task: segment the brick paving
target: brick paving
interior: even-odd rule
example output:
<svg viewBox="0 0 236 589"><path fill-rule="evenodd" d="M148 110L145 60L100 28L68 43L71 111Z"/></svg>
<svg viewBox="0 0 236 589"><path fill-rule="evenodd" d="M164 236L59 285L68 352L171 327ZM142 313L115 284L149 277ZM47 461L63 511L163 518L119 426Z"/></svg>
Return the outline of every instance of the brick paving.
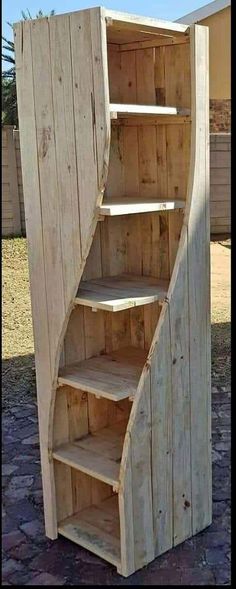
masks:
<svg viewBox="0 0 236 589"><path fill-rule="evenodd" d="M230 389L216 378L212 384L213 472L213 523L208 529L158 558L145 568L126 579L118 575L114 567L84 549L61 537L52 542L44 537L42 496L36 403L25 403L6 408L3 414L3 465L2 469L3 489L3 557L2 572L4 585L155 585L230 585Z"/></svg>

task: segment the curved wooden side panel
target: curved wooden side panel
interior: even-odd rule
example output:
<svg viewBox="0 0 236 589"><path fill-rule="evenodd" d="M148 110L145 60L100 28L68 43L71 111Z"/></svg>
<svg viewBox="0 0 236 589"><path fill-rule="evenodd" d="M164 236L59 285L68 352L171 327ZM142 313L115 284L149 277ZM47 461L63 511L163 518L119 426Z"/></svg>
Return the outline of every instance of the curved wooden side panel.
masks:
<svg viewBox="0 0 236 589"><path fill-rule="evenodd" d="M107 174L110 136L108 85L106 54L105 19L102 9L97 8L67 15L18 23L14 28L16 57L17 91L20 126L20 136L30 275L34 333L41 454L46 529L47 537L57 538L57 528L55 488L51 454L54 400L60 353L75 295L91 245L98 217L98 205L101 201ZM77 59L82 52L86 59Z"/></svg>
<svg viewBox="0 0 236 589"><path fill-rule="evenodd" d="M190 29L192 84L192 118L191 159L186 207L183 227L168 293L168 302L164 303L131 412L126 434L120 472L119 502L121 525L121 573L126 576L145 565L158 555L203 529L211 523L211 441L210 418L210 317L209 310L210 296L209 257L210 235L209 231L208 156L208 30L204 27L193 25Z"/></svg>

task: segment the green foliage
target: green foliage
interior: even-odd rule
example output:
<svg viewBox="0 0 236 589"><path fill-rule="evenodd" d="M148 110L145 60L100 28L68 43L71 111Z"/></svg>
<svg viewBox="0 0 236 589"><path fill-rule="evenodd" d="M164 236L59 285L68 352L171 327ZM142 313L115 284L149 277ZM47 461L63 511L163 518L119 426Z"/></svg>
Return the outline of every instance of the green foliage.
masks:
<svg viewBox="0 0 236 589"><path fill-rule="evenodd" d="M2 46L2 61L10 64L10 68L2 73L2 124L11 125L16 125L18 128L17 102L16 93L16 85L15 62L15 55L14 42L2 36L3 45ZM26 11L21 10L22 19L26 20L34 18L38 19L47 16L53 16L56 12L53 10L47 15L40 9L33 18L28 8ZM8 22L7 23L13 30L13 25Z"/></svg>

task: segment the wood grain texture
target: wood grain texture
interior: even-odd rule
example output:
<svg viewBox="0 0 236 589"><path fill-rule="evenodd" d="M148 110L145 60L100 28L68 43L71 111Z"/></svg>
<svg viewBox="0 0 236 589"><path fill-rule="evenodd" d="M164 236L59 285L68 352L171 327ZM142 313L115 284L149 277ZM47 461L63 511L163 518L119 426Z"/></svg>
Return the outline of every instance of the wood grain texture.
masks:
<svg viewBox="0 0 236 589"><path fill-rule="evenodd" d="M56 382L60 353L74 298L92 240L97 218L96 205L104 189L109 149L109 132L108 85L104 52L104 18L99 8L79 13L71 20L71 16L39 19L17 25L15 29L17 80L25 206L26 210L30 265L39 412L41 427L41 449L44 491L46 532L49 537L55 538L57 534L55 488L50 452L52 447L52 425ZM76 338L76 326L70 323L66 344L60 361L79 359L77 354L85 353L85 343L76 343L76 351L71 351ZM87 67L76 59L82 45L86 50ZM94 92L98 98L95 105ZM91 43L91 29L94 33ZM81 143L86 149L80 149ZM95 112L98 127L95 123Z"/></svg>
<svg viewBox="0 0 236 589"><path fill-rule="evenodd" d="M47 536L55 539L57 531L114 564L122 575L127 576L151 562L155 557L204 528L211 522L209 265L208 156L208 130L206 57L207 47L205 30L191 25L190 44L186 40L187 27L93 8L63 16L33 20L17 25L16 45L20 119L23 131L22 162L28 220L32 299L35 339L41 452ZM137 207L162 200L168 208L176 199L184 202L184 212L165 210L139 210L98 219L104 192L106 206L134 199ZM159 42L164 42L163 33L169 33L174 42L159 46L136 46L137 42L150 42L158 25ZM156 109L165 113L170 106L174 113L161 121ZM109 112L116 112L121 117L111 125ZM135 43L133 50L121 50L120 44ZM108 50L108 64L106 35L115 45ZM185 109L191 106L191 117L184 115ZM113 101L109 108L108 91ZM119 493L114 498L112 487Z"/></svg>

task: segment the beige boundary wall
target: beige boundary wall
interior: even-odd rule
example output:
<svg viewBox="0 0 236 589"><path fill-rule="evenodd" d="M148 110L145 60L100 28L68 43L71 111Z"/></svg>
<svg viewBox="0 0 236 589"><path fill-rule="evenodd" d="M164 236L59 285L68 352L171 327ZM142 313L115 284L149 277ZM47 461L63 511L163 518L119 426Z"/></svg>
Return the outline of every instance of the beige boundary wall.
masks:
<svg viewBox="0 0 236 589"><path fill-rule="evenodd" d="M211 234L230 234L231 230L231 213L230 209L231 199L231 133L216 133L210 135L210 205L211 227Z"/></svg>
<svg viewBox="0 0 236 589"><path fill-rule="evenodd" d="M25 220L23 196L20 150L19 131L15 130L13 126L4 126L2 129L2 236L10 236L25 235Z"/></svg>
<svg viewBox="0 0 236 589"><path fill-rule="evenodd" d="M2 129L2 236L25 235L25 221L21 167L19 134L19 130L14 130L14 126L4 126ZM231 229L230 210L230 202L231 180L230 176L231 154L231 133L216 133L210 135L210 178L211 190L210 194L211 222L211 234L230 234Z"/></svg>

